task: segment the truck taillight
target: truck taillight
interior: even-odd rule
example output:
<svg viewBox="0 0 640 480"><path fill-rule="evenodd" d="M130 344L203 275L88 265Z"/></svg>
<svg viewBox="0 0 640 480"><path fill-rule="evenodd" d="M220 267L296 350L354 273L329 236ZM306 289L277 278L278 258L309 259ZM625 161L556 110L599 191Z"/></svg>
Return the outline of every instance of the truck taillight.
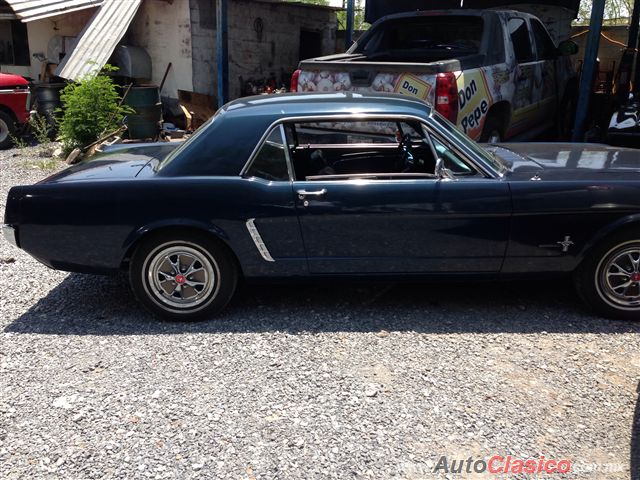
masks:
<svg viewBox="0 0 640 480"><path fill-rule="evenodd" d="M290 89L291 92L297 92L298 88L298 81L301 71L301 70L297 69L299 70L294 71L291 78Z"/></svg>
<svg viewBox="0 0 640 480"><path fill-rule="evenodd" d="M452 71L447 73L441 73L437 74L436 87L436 93L435 106L437 111L451 122L456 125L459 110L458 97L458 92L456 76Z"/></svg>

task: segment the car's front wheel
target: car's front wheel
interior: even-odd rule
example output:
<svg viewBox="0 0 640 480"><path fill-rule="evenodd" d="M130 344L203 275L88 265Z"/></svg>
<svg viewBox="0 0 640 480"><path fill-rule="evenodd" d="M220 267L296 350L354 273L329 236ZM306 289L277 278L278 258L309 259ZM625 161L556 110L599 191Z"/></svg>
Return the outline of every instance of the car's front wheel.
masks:
<svg viewBox="0 0 640 480"><path fill-rule="evenodd" d="M223 245L203 234L189 232L184 234L174 232L153 236L142 243L135 252L130 265L130 281L134 292L139 301L153 313L171 320L184 321L199 320L219 313L230 301L236 289L238 274L236 266L230 253Z"/></svg>
<svg viewBox="0 0 640 480"><path fill-rule="evenodd" d="M584 261L576 273L575 281L578 292L585 302L604 316L611 318L630 320L640 320L640 232L629 232L616 235L597 246Z"/></svg>

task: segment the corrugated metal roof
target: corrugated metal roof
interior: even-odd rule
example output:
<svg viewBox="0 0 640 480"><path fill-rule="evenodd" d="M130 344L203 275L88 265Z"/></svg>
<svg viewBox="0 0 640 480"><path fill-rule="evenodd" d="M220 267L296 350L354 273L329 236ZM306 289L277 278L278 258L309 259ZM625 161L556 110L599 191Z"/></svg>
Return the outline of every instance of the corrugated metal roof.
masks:
<svg viewBox="0 0 640 480"><path fill-rule="evenodd" d="M79 80L86 75L99 70L103 67L126 32L140 5L142 0L104 0L103 4L83 30L79 36L76 44L72 50L63 60L56 70L56 75L71 80Z"/></svg>
<svg viewBox="0 0 640 480"><path fill-rule="evenodd" d="M75 11L100 6L104 0L6 0L6 2L12 9L18 18L24 22L28 22Z"/></svg>

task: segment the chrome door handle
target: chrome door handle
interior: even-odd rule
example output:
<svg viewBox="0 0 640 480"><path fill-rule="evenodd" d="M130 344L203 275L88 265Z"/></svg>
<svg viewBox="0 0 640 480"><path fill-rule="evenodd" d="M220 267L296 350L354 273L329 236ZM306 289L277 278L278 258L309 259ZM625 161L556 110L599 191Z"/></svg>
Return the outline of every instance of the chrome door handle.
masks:
<svg viewBox="0 0 640 480"><path fill-rule="evenodd" d="M327 189L323 189L315 191L299 190L297 190L298 197L301 201L307 197L321 197L327 194Z"/></svg>

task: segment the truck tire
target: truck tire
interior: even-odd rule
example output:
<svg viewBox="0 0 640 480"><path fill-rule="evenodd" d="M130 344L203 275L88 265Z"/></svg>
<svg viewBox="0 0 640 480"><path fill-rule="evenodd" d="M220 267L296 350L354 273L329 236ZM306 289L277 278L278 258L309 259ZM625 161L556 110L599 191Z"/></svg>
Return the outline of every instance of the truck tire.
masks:
<svg viewBox="0 0 640 480"><path fill-rule="evenodd" d="M497 116L493 115L489 115L486 120L483 129L482 133L479 140L482 143L491 143L489 144L500 143L504 138L504 130L500 120Z"/></svg>
<svg viewBox="0 0 640 480"><path fill-rule="evenodd" d="M10 147L13 143L12 138L15 132L15 123L12 117L8 114L0 110L0 149L6 149Z"/></svg>

